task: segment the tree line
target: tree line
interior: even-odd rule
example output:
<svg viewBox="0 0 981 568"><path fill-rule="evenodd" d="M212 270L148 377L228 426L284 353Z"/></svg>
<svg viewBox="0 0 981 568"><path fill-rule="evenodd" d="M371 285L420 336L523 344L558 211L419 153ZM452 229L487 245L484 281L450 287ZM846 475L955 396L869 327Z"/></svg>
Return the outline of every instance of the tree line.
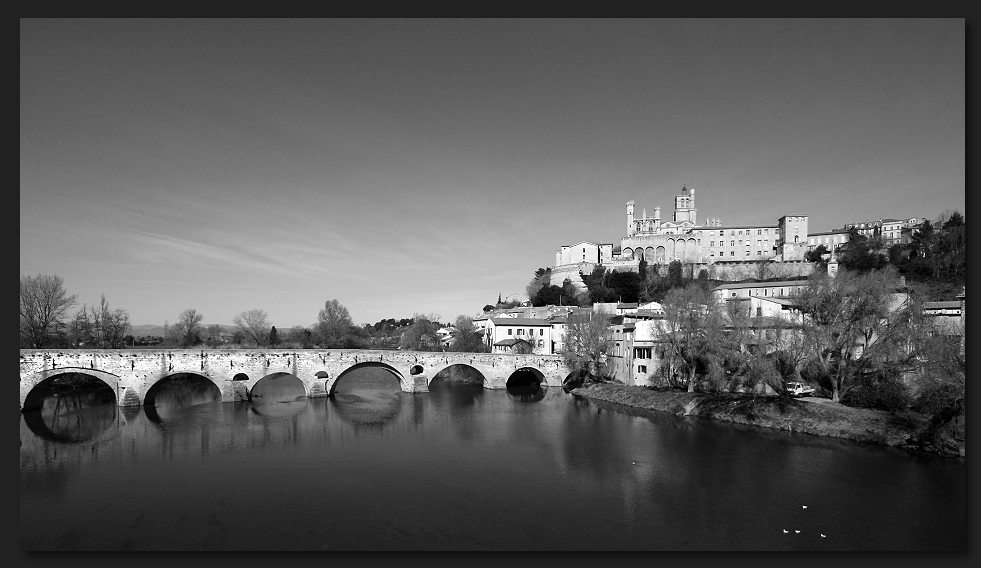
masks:
<svg viewBox="0 0 981 568"><path fill-rule="evenodd" d="M437 314L414 314L412 318L384 319L374 324L355 325L347 308L333 298L318 313L316 323L308 327L297 326L281 331L271 324L268 312L258 308L245 310L233 318L234 332L228 333L222 325L203 325L204 315L192 307L181 312L173 322L165 322L163 335L154 345L161 347L189 348L198 346L312 348L359 349L403 349L425 351L458 351L481 352L487 351L470 317L463 315L457 317L454 325L441 323ZM136 346L139 340L130 333L132 329L127 309L111 308L103 293L98 307L83 305L73 312L78 305L77 295L68 293L63 278L55 275L21 276L20 291L20 348L119 348ZM443 328L451 328L451 341L445 341L438 332Z"/></svg>

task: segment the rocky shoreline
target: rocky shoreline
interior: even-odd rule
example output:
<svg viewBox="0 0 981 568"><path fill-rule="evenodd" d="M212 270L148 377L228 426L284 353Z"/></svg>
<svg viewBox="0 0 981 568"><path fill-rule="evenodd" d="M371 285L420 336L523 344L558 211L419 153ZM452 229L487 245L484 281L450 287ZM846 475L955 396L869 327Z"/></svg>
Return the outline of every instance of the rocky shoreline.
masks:
<svg viewBox="0 0 981 568"><path fill-rule="evenodd" d="M834 403L825 398L809 397L786 400L769 397L752 398L736 395L722 396L667 389L660 390L612 383L596 383L571 390L573 395L640 409L671 413L680 416L696 416L715 420L828 437L833 437L867 443L898 447L914 453L925 453L963 459L965 455L963 425L932 443L917 442L918 434L928 424L925 416L910 412L900 414L876 410L853 408Z"/></svg>

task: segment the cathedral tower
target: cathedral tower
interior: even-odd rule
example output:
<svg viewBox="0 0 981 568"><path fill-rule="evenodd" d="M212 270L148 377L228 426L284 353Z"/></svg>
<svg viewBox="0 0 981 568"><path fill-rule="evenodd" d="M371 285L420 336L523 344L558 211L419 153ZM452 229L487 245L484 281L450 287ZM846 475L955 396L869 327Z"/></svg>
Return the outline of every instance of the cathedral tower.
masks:
<svg viewBox="0 0 981 568"><path fill-rule="evenodd" d="M681 193L675 197L675 209L673 221L677 223L688 221L693 224L696 223L696 211L694 199L694 189L688 189L684 184Z"/></svg>

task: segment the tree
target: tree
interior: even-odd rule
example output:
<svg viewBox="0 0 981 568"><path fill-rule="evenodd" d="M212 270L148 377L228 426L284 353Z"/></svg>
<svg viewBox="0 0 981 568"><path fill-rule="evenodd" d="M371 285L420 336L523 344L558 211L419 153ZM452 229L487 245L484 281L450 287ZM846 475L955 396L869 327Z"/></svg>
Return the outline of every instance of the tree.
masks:
<svg viewBox="0 0 981 568"><path fill-rule="evenodd" d="M585 312L575 311L568 316L564 338L564 348L563 357L565 365L570 371L576 373L585 380L594 381L601 381L610 374L606 364L606 355L609 351L610 341L608 328L610 319L609 315L600 311L593 311Z"/></svg>
<svg viewBox="0 0 981 568"><path fill-rule="evenodd" d="M864 273L884 268L888 262L887 256L881 250L881 240L876 238L870 239L862 234L853 226L849 231L848 241L838 250L837 257L839 264L843 269L859 273Z"/></svg>
<svg viewBox="0 0 981 568"><path fill-rule="evenodd" d="M89 323L89 335L94 341L96 346L100 348L121 348L125 336L130 327L128 311L120 308L112 310L103 293L100 298L100 303L98 307L92 305L91 312L91 319Z"/></svg>
<svg viewBox="0 0 981 568"><path fill-rule="evenodd" d="M222 343L221 339L222 327L218 324L208 325L204 334L205 338L205 343L210 347L214 348Z"/></svg>
<svg viewBox="0 0 981 568"><path fill-rule="evenodd" d="M85 343L91 341L91 323L89 319L87 306L84 303L81 308L72 318L68 323L66 327L67 336L73 348L79 348Z"/></svg>
<svg viewBox="0 0 981 568"><path fill-rule="evenodd" d="M472 352L477 353L489 351L483 341L483 335L475 327L473 323L473 319L464 315L460 315L456 317L453 333L454 340L449 351L460 352Z"/></svg>
<svg viewBox="0 0 981 568"><path fill-rule="evenodd" d="M526 294L529 300L535 305L534 300L540 289L545 286L550 285L551 273L551 268L538 268L535 273L534 277L526 287Z"/></svg>
<svg viewBox="0 0 981 568"><path fill-rule="evenodd" d="M422 351L438 351L442 350L437 333L440 327L438 314L413 314L413 324L402 333L399 344L400 348L409 350Z"/></svg>
<svg viewBox="0 0 981 568"><path fill-rule="evenodd" d="M542 287L531 301L533 306L559 305L570 306L578 306L578 299L573 295L569 295L566 289L550 284Z"/></svg>
<svg viewBox="0 0 981 568"><path fill-rule="evenodd" d="M921 379L920 390L917 400L917 408L932 418L921 438L932 439L940 429L964 414L966 403L966 358L960 342L965 330L963 324L957 324L954 329L939 329L934 325L925 325L919 337L917 348Z"/></svg>
<svg viewBox="0 0 981 568"><path fill-rule="evenodd" d="M291 343L297 344L302 348L310 348L314 346L312 330L299 326L292 326L287 335L287 340Z"/></svg>
<svg viewBox="0 0 981 568"><path fill-rule="evenodd" d="M808 251L804 255L804 260L816 265L822 271L826 271L828 262L823 256L830 253L830 251L825 244L820 244L813 249Z"/></svg>
<svg viewBox="0 0 981 568"><path fill-rule="evenodd" d="M674 384L686 385L688 392L693 392L697 381L696 376L700 366L704 369L707 362L719 356L719 347L727 342L723 335L724 321L722 309L712 293L699 283L693 283L683 288L673 288L666 294L662 304L665 316L663 320L656 321L656 325L664 339L664 345L668 355L668 370L669 380Z"/></svg>
<svg viewBox="0 0 981 568"><path fill-rule="evenodd" d="M277 331L275 326L272 326L269 333L268 342L270 346L274 346L278 344L279 340Z"/></svg>
<svg viewBox="0 0 981 568"><path fill-rule="evenodd" d="M63 324L62 320L70 309L77 304L77 295L69 295L65 289L63 279L55 275L42 275L33 276L22 276L20 282L20 332L21 344L36 348L42 347L48 339L50 333L59 330Z"/></svg>
<svg viewBox="0 0 981 568"><path fill-rule="evenodd" d="M103 337L106 344L110 349L115 349L123 346L126 335L130 329L129 314L125 309L119 308L108 312L103 319Z"/></svg>
<svg viewBox="0 0 981 568"><path fill-rule="evenodd" d="M348 310L335 299L326 302L324 308L318 313L318 327L323 347L344 348L347 336L352 332L353 322Z"/></svg>
<svg viewBox="0 0 981 568"><path fill-rule="evenodd" d="M647 266L644 277L638 284L638 302L645 303L662 300L664 292L668 289L668 281L660 276L658 270L658 264Z"/></svg>
<svg viewBox="0 0 981 568"><path fill-rule="evenodd" d="M631 271L613 271L609 274L608 281L608 286L611 291L611 297L610 301L614 301L626 303L634 303L638 301L640 278L638 273Z"/></svg>
<svg viewBox="0 0 981 568"><path fill-rule="evenodd" d="M251 309L242 312L233 318L233 323L239 327L248 339L251 342L260 347L267 345L269 343L270 327L268 320L268 315L264 310L258 309Z"/></svg>
<svg viewBox="0 0 981 568"><path fill-rule="evenodd" d="M203 315L197 313L195 309L186 309L179 315L176 323L169 328L170 337L179 347L184 348L192 346L201 343L201 336L202 330L201 323L203 319Z"/></svg>
<svg viewBox="0 0 981 568"><path fill-rule="evenodd" d="M683 275L683 267L681 261L674 260L669 263L668 270L668 280L670 288L680 288L684 286Z"/></svg>
<svg viewBox="0 0 981 568"><path fill-rule="evenodd" d="M862 274L842 270L834 277L823 274L812 274L809 278L808 286L799 290L794 297L798 309L803 314L802 329L811 361L822 377L831 384L832 401L840 402L842 396L857 384L863 372L869 371L875 364L907 362L911 357L908 347L912 329L911 324L918 319L908 295L898 294L896 288L898 279L894 269L872 271Z"/></svg>

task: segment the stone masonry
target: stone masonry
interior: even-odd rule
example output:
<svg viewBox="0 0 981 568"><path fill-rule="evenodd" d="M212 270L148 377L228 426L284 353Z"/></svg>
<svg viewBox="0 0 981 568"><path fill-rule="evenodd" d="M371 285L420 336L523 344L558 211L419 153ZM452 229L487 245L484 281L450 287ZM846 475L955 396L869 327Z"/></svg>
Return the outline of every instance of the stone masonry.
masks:
<svg viewBox="0 0 981 568"><path fill-rule="evenodd" d="M519 370L528 370L535 374L544 386L560 386L569 374L560 356L371 350L144 350L43 350L21 349L20 354L20 409L27 410L40 407L42 390L35 387L64 373L76 372L98 377L116 392L117 403L121 406L141 406L148 391L157 382L177 373L192 373L210 379L221 390L223 403L247 399L252 388L263 378L276 373L289 373L301 379L308 397L330 396L339 377L354 369L370 366L383 368L398 378L403 392L428 392L429 384L439 372L453 365L466 365L478 371L484 378L483 387L493 389L503 389L511 375Z"/></svg>

